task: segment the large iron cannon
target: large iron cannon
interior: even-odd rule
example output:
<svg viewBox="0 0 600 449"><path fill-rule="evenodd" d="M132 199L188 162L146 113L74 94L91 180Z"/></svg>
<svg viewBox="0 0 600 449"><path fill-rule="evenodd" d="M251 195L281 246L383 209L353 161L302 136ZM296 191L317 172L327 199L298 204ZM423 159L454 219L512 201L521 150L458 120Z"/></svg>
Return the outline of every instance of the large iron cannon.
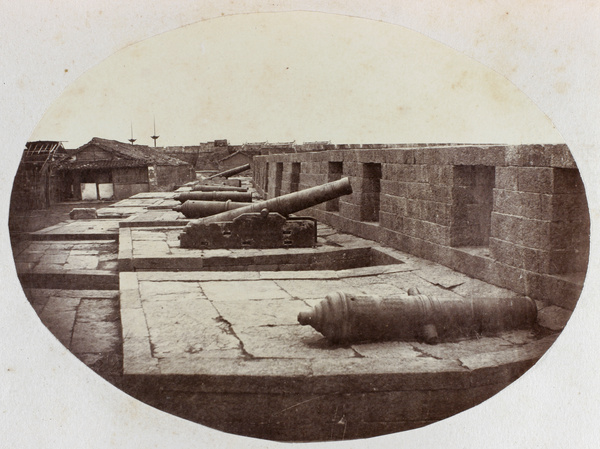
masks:
<svg viewBox="0 0 600 449"><path fill-rule="evenodd" d="M200 184L192 187L192 191L209 192L247 192L248 188L231 186L219 185Z"/></svg>
<svg viewBox="0 0 600 449"><path fill-rule="evenodd" d="M233 209L243 207L249 204L246 202L220 201L207 201L187 200L183 204L173 207L172 210L183 213L186 218L193 218L191 219L201 218L213 215Z"/></svg>
<svg viewBox="0 0 600 449"><path fill-rule="evenodd" d="M333 182L245 206L203 218L196 219L187 224L180 236L180 247L185 248L214 248L221 247L234 248L241 247L262 248L312 246L316 243L316 228L314 220L286 220L288 215L353 192L348 177ZM227 237L221 239L221 234Z"/></svg>
<svg viewBox="0 0 600 449"><path fill-rule="evenodd" d="M252 202L252 192L238 192L226 191L224 192L183 192L174 196L174 199L183 203L190 200L199 201L228 201L250 203Z"/></svg>
<svg viewBox="0 0 600 449"><path fill-rule="evenodd" d="M207 179L213 179L218 177L222 177L227 178L243 172L249 169L250 169L250 164L244 164L246 165L239 166L213 175L208 177Z"/></svg>
<svg viewBox="0 0 600 449"><path fill-rule="evenodd" d="M383 298L375 296L363 296L340 292L331 293L322 301L309 311L298 313L299 324L311 326L333 343L343 343L367 341L401 340L406 341L416 340L433 344L441 341L481 335L488 335L512 329L530 328L537 320L537 308L535 302L528 297L455 299L439 298L420 294L414 289L410 289L408 295Z"/></svg>

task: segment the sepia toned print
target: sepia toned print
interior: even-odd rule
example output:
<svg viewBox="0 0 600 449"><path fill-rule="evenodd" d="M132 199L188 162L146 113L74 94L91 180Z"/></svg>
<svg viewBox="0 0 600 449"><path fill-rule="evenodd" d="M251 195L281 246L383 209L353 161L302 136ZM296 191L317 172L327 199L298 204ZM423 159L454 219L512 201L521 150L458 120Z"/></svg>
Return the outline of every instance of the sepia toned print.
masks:
<svg viewBox="0 0 600 449"><path fill-rule="evenodd" d="M270 143L271 135L256 143L235 143L223 138L161 147L155 128L152 145L137 145L132 125L130 143L90 134L88 142L72 150L56 139L28 141L14 185L10 212L13 248L18 273L30 302L56 337L91 368L134 397L167 412L227 432L273 440L314 441L365 438L424 426L468 409L497 393L527 371L554 342L574 309L585 278L589 251L589 216L584 188L571 153L540 117L540 128L547 126L548 142L535 135L522 145L521 129L509 129L505 141L472 140L495 135L461 130L444 141L437 135L430 141L383 143L324 140ZM307 324L309 314L342 293L367 302L363 315L331 308L334 322L356 329L377 329L389 312L373 313L383 303L394 305L413 302L420 311L407 319L404 311L392 325L406 324L415 328L388 338L384 333L360 330L356 341L332 341ZM253 206L231 207L231 198L223 201L221 215L195 216L185 210L200 207L181 198L202 186L211 193L240 189L250 196ZM31 224L34 217L56 211L58 224ZM475 302L500 305L468 318ZM510 314L522 300L534 307ZM291 137L274 130L276 138Z"/></svg>

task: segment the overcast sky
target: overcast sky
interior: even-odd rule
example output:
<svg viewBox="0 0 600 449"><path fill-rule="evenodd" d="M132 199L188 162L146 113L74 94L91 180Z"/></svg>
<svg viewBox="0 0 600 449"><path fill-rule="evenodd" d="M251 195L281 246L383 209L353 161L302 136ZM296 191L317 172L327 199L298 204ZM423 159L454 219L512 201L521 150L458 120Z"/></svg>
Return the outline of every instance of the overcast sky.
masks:
<svg viewBox="0 0 600 449"><path fill-rule="evenodd" d="M77 148L95 136L127 142L131 135L131 124L137 143L152 145L153 121L155 116L159 146L196 144L217 139L227 139L233 143L255 142L324 141L339 143L465 142L470 143L562 143L562 138L547 118L526 96L500 75L461 54L418 33L393 25L341 16L306 13L285 13L229 16L199 23L157 36L121 50L80 77L54 103L41 120L30 140L63 140L67 148Z"/></svg>

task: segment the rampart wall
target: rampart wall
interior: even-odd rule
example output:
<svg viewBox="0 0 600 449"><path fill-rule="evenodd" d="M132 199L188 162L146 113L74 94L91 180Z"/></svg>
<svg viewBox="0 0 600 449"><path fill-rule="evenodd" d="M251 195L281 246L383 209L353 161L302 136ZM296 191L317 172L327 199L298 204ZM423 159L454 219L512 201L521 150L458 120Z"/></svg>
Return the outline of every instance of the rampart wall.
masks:
<svg viewBox="0 0 600 449"><path fill-rule="evenodd" d="M572 309L580 294L589 256L589 215L584 188L576 165L566 145L405 145L394 148L372 145L359 147L330 145L319 151L256 156L253 160L254 181L257 189L270 198L349 176L353 189L352 194L312 208L303 212L342 231L373 240L403 251L444 265L475 278Z"/></svg>

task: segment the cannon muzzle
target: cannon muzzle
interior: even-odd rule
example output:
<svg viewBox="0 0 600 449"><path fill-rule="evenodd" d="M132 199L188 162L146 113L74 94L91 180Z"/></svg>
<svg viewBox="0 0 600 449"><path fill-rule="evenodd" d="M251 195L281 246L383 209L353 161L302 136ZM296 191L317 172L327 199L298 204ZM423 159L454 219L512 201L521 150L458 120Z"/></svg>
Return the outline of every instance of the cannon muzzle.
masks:
<svg viewBox="0 0 600 449"><path fill-rule="evenodd" d="M219 177L222 177L227 178L243 172L249 169L250 169L250 164L247 164L240 166L221 172L211 176L206 179L211 179Z"/></svg>

